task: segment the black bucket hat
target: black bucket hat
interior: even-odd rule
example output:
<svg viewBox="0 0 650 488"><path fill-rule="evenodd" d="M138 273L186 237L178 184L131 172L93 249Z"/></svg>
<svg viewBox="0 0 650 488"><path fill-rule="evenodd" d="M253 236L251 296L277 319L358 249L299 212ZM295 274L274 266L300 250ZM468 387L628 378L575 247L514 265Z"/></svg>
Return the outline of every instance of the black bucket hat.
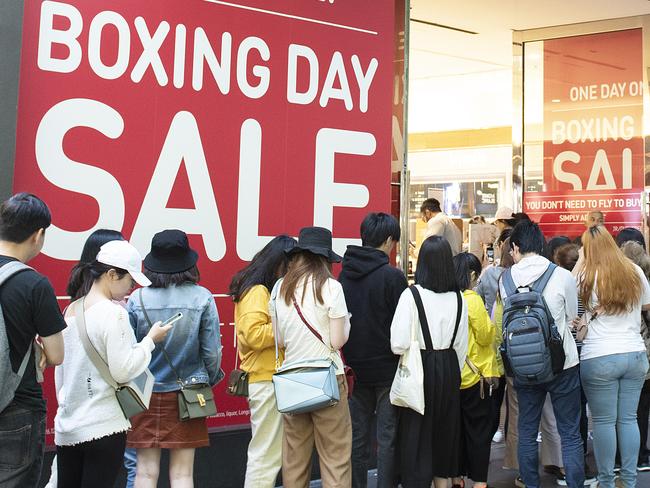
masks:
<svg viewBox="0 0 650 488"><path fill-rule="evenodd" d="M329 262L342 262L342 257L332 251L332 234L330 230L320 227L304 227L300 231L297 245L291 249L286 251L289 256L301 251L306 251L326 257Z"/></svg>
<svg viewBox="0 0 650 488"><path fill-rule="evenodd" d="M145 258L143 264L149 270L158 273L170 274L183 272L188 270L195 266L198 259L198 255L189 245L187 234L180 230L165 230L154 235L150 252Z"/></svg>

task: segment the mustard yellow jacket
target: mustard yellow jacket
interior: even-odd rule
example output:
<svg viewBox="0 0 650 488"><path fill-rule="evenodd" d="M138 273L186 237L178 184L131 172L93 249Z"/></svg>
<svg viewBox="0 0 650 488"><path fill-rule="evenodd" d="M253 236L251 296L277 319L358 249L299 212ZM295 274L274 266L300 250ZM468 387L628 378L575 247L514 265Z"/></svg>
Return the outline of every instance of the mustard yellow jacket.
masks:
<svg viewBox="0 0 650 488"><path fill-rule="evenodd" d="M492 323L480 296L472 290L465 290L463 294L468 306L468 351L467 356L483 375L485 377L494 377L501 376L497 363L495 342L496 338L496 328ZM480 376L472 371L466 363L461 372L461 389L470 388L479 382Z"/></svg>
<svg viewBox="0 0 650 488"><path fill-rule="evenodd" d="M275 368L275 346L272 322L268 309L270 294L269 290L263 285L255 285L235 305L235 325L238 342L238 352L241 363L241 369L249 373L249 383L265 381L271 381ZM283 360L283 351L280 350L280 364Z"/></svg>

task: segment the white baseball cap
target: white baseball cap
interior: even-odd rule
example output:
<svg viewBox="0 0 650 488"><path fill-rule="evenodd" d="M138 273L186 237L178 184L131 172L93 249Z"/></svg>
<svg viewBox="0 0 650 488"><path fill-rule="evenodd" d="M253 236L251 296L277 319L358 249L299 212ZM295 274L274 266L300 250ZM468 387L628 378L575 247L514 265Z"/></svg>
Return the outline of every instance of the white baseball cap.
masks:
<svg viewBox="0 0 650 488"><path fill-rule="evenodd" d="M102 245L96 259L101 263L119 268L127 271L138 284L145 287L151 285L151 281L141 272L142 266L142 259L141 255L136 248L127 241L115 240L106 243Z"/></svg>
<svg viewBox="0 0 650 488"><path fill-rule="evenodd" d="M508 220L512 219L513 210L511 208L507 207L502 207L497 210L497 211L495 215L495 220Z"/></svg>

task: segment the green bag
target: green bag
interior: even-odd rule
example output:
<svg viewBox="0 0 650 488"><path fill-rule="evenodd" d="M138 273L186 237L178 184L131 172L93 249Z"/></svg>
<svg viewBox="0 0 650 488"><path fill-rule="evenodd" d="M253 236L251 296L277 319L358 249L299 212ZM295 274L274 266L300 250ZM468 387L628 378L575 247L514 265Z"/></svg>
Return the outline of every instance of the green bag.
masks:
<svg viewBox="0 0 650 488"><path fill-rule="evenodd" d="M182 388L178 394L178 399L179 417L182 422L191 419L208 417L216 414L217 410L213 395L213 390L209 385L204 384Z"/></svg>

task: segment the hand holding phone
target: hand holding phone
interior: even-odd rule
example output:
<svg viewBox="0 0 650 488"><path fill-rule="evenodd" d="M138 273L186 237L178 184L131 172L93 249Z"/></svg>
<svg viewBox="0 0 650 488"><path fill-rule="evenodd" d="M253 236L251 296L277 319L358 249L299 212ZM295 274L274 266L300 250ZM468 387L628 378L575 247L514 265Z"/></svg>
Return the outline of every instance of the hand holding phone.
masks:
<svg viewBox="0 0 650 488"><path fill-rule="evenodd" d="M183 317L183 313L179 312L166 320L162 324L163 326L172 325Z"/></svg>

